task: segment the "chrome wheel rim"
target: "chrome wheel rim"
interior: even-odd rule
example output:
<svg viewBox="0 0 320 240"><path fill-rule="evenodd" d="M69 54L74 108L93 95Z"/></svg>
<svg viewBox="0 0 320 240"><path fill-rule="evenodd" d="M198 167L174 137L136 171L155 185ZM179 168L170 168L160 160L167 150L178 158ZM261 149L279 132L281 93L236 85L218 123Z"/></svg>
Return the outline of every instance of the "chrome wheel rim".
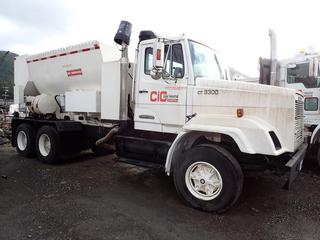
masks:
<svg viewBox="0 0 320 240"><path fill-rule="evenodd" d="M40 154L45 157L48 156L51 150L51 142L49 136L46 134L42 134L39 138L38 146L39 148Z"/></svg>
<svg viewBox="0 0 320 240"><path fill-rule="evenodd" d="M19 131L17 137L17 145L20 151L24 151L26 149L27 145L27 136L25 132L23 131Z"/></svg>
<svg viewBox="0 0 320 240"><path fill-rule="evenodd" d="M188 189L193 196L199 199L207 201L211 200L215 198L219 195L221 191L223 186L223 182L220 174L218 170L212 165L206 162L196 162L189 166L185 174L185 182Z"/></svg>

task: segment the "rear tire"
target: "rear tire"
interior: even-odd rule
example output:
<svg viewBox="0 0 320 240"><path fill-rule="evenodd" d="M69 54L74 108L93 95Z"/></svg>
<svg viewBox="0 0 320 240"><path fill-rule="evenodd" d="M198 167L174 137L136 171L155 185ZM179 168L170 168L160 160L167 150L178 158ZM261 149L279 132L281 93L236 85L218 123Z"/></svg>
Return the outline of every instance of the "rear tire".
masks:
<svg viewBox="0 0 320 240"><path fill-rule="evenodd" d="M53 164L59 162L61 155L61 142L59 134L56 129L50 126L42 126L38 131L36 141L36 150L38 158L40 161L48 164Z"/></svg>
<svg viewBox="0 0 320 240"><path fill-rule="evenodd" d="M16 148L18 153L22 156L27 157L34 157L35 155L35 132L31 125L23 123L18 126L16 130L15 137Z"/></svg>
<svg viewBox="0 0 320 240"><path fill-rule="evenodd" d="M186 151L180 162L177 163L174 169L174 182L179 196L188 204L195 208L206 211L223 212L230 208L238 199L242 191L243 181L243 174L239 164L233 156L226 150L218 146L206 144L198 145Z"/></svg>

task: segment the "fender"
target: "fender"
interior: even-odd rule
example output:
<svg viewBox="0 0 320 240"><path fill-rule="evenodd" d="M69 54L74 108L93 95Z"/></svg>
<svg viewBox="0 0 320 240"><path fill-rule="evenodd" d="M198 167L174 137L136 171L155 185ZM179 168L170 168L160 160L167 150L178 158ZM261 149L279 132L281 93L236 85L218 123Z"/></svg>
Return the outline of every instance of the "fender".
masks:
<svg viewBox="0 0 320 240"><path fill-rule="evenodd" d="M320 134L320 125L317 125L317 126L312 133L310 141L310 144L315 144L317 140L318 138L319 140Z"/></svg>
<svg viewBox="0 0 320 240"><path fill-rule="evenodd" d="M233 139L238 146L241 152L251 154L260 154L277 156L289 151L285 147L277 148L269 132L274 132L276 137L279 136L275 130L269 124L258 118L249 116L240 118L228 115L206 114L204 115L198 115L185 124L180 132L172 144L168 152L166 160L165 171L169 174L170 172L171 164L174 158L175 152L183 146L184 147L192 146L192 144L198 137L208 135L215 133L227 135ZM281 139L278 139L282 147Z"/></svg>

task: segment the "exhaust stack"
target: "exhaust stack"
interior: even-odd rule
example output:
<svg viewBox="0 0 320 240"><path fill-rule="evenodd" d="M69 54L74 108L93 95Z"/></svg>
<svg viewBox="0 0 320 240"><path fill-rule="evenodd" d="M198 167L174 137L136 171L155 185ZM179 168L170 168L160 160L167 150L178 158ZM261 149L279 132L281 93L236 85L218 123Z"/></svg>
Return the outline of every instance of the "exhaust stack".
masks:
<svg viewBox="0 0 320 240"><path fill-rule="evenodd" d="M270 43L270 58L271 62L270 71L270 84L274 86L280 85L276 82L277 81L276 72L277 63L276 48L276 36L275 32L271 29L269 29Z"/></svg>
<svg viewBox="0 0 320 240"><path fill-rule="evenodd" d="M128 84L128 69L129 65L128 52L128 47L130 43L130 40L132 28L132 24L129 22L125 21L121 21L117 32L114 38L114 41L119 45L121 45L120 74L120 114L119 118L120 122L120 126L122 126L126 127L128 118L128 91L129 93Z"/></svg>

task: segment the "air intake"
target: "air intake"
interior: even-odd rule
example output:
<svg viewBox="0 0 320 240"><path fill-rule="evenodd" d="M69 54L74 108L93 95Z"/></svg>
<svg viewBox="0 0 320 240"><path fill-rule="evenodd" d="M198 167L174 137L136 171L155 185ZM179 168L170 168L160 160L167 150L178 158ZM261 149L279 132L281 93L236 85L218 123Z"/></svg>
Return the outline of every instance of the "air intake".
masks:
<svg viewBox="0 0 320 240"><path fill-rule="evenodd" d="M130 44L130 40L132 29L132 24L129 22L125 21L121 21L120 25L119 26L118 30L114 38L114 40L117 44L122 45L124 42L127 46L128 45Z"/></svg>
<svg viewBox="0 0 320 240"><path fill-rule="evenodd" d="M155 32L149 31L141 31L139 35L139 43L142 41L150 39L158 38L157 37L154 33Z"/></svg>

